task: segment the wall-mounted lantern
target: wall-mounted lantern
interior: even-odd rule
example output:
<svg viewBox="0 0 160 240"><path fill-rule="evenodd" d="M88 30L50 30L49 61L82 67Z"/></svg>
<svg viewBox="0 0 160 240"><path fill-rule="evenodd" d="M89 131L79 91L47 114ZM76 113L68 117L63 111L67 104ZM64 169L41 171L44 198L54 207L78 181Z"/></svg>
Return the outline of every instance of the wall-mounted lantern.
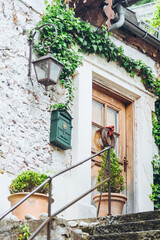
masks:
<svg viewBox="0 0 160 240"><path fill-rule="evenodd" d="M47 23L42 25L33 33L33 34L30 39L30 50L29 63L29 67L28 76L31 76L31 62L33 63L37 80L40 83L46 86L53 85L51 84L56 84L58 80L64 66L63 64L62 64L56 59L52 56L50 51L50 47L52 47L55 42L57 38L57 29L54 24ZM44 46L44 41L48 39L46 38L43 39L42 44L43 48L48 48L47 55L39 58L38 60L34 61L32 61L32 56L33 40L37 31L38 29L38 31L45 26L48 26L46 25L52 26L55 30L55 38L51 45L47 46ZM49 37L48 40L50 40Z"/></svg>

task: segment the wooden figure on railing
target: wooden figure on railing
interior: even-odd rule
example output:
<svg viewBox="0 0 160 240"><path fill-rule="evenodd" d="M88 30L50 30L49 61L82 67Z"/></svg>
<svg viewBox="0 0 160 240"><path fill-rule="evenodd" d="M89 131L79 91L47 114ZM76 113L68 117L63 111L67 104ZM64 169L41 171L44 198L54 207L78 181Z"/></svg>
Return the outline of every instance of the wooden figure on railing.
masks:
<svg viewBox="0 0 160 240"><path fill-rule="evenodd" d="M112 125L113 126L104 127L96 131L94 137L94 143L97 149L100 150L101 150L108 146L113 146L111 147L115 148L115 138L113 134L114 130L114 126Z"/></svg>

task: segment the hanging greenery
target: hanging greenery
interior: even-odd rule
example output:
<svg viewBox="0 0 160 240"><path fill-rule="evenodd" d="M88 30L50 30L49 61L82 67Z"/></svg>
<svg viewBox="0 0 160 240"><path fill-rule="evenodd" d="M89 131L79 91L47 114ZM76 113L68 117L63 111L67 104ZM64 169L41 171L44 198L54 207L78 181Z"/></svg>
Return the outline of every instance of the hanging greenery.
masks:
<svg viewBox="0 0 160 240"><path fill-rule="evenodd" d="M160 209L160 157L158 156L154 156L154 158L152 162L153 168L153 184L151 184L152 190L152 194L149 196L152 201L154 202L154 206L155 210Z"/></svg>
<svg viewBox="0 0 160 240"><path fill-rule="evenodd" d="M153 17L150 21L150 24L156 28L160 27L160 0L158 0L156 3L156 11L155 9Z"/></svg>
<svg viewBox="0 0 160 240"><path fill-rule="evenodd" d="M60 80L62 87L66 89L67 99L65 103L59 103L50 107L56 109L68 109L73 103L74 93L74 87L72 77L77 67L83 63L83 58L81 53L90 54L96 54L103 58L105 58L108 62L112 61L116 62L119 66L124 68L133 78L135 74L139 76L145 87L149 91L159 97L155 105L155 114L157 114L153 116L153 134L155 138L155 141L160 151L160 80L155 77L150 67L148 66L140 60L135 60L132 58L125 55L122 47L118 47L112 42L110 38L110 34L107 32L106 27L102 27L101 32L97 30L87 22L83 22L80 18L76 18L73 9L66 10L66 6L63 1L58 0L54 0L52 4L48 4L44 13L42 16L42 20L38 23L38 27L39 26L44 23L52 23L56 25L58 30L58 36L55 44L52 46L51 51L54 57L56 57L59 61L65 65L63 72L61 75ZM54 39L55 35L51 26L47 26L41 30L41 39L48 37L50 37L50 44ZM42 46L40 41L34 45L35 50L39 56L45 55L46 51Z"/></svg>
<svg viewBox="0 0 160 240"><path fill-rule="evenodd" d="M152 162L153 170L153 184L151 184L152 190L152 195L151 193L150 198L154 203L154 208L156 209L160 209L160 153L159 156L157 156L155 155ZM155 141L159 149L160 149L160 109L160 99L158 99L155 106L157 119L156 118L154 114L153 114L152 118L153 126L153 134L155 138ZM156 7L155 11L153 15L153 19L150 20L149 23L156 28L159 28L160 24L160 0L158 0L156 3ZM160 96L159 94L158 96Z"/></svg>

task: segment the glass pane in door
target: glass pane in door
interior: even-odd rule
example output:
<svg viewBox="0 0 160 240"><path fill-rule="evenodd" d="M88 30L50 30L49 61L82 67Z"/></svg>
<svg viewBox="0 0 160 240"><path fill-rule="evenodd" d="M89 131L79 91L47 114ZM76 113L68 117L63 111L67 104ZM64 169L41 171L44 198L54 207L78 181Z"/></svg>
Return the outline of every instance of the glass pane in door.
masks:
<svg viewBox="0 0 160 240"><path fill-rule="evenodd" d="M115 125L114 126L115 130L114 131L118 133L119 132L118 125L118 112L115 110L108 107L107 108L107 126Z"/></svg>
<svg viewBox="0 0 160 240"><path fill-rule="evenodd" d="M114 132L118 133L119 131L119 121L118 112L115 110L108 107L107 108L107 117L106 115L107 122L107 126L115 125L114 126ZM115 140L115 149L114 149L117 156L118 156L119 150L119 140L118 136L114 134Z"/></svg>
<svg viewBox="0 0 160 240"><path fill-rule="evenodd" d="M92 102L92 122L93 120L92 129L92 148L94 148L98 150L95 145L94 138L95 140L95 134L96 132L99 128L93 124L97 124L103 127L104 125L104 106L103 104L98 102L94 100Z"/></svg>
<svg viewBox="0 0 160 240"><path fill-rule="evenodd" d="M94 100L92 102L92 120L93 122L103 126L104 124L104 105Z"/></svg>

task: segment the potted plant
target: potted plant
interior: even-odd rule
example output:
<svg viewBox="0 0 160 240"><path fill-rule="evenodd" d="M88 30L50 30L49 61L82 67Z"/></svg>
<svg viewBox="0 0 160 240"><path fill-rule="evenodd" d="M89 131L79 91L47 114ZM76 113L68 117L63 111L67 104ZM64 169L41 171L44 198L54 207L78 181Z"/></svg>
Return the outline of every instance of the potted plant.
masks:
<svg viewBox="0 0 160 240"><path fill-rule="evenodd" d="M29 170L27 170L18 175L15 179L13 179L9 187L10 194L11 194L8 198L11 204L11 208L13 206L23 198L30 192L32 191L46 180L48 176L42 173ZM14 210L13 209L12 214L17 216L20 220L24 219L26 214L30 214L37 218L39 218L40 214L48 211L48 198L47 194L49 193L49 184L47 183L37 192L35 193L18 207ZM54 202L53 198L52 200L52 204Z"/></svg>
<svg viewBox="0 0 160 240"><path fill-rule="evenodd" d="M120 165L118 161L118 158L115 153L113 149L111 147L110 152L111 172L111 214L114 215L121 214L123 209L124 204L126 203L127 197L122 194L120 194L124 189L124 179L121 173ZM108 182L106 182L103 186L101 203L100 208L99 215L100 217L105 216L107 216L108 212ZM105 166L106 159L108 150L103 154L102 158L101 169L100 167L99 173L97 177L97 183L99 183L103 181ZM98 207L100 194L96 194L93 198L94 201L96 205L96 207ZM108 178L108 166L107 164L106 170L106 174L105 178ZM101 187L100 187L96 190L101 191Z"/></svg>

